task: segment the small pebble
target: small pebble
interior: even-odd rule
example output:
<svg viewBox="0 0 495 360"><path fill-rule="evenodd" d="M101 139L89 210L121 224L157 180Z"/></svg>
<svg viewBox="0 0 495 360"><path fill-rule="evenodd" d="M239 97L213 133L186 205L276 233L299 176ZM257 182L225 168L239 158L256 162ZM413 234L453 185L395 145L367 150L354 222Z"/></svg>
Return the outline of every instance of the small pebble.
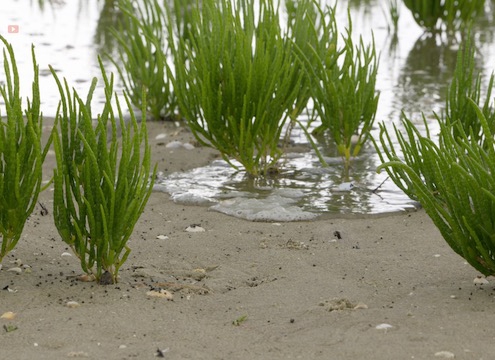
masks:
<svg viewBox="0 0 495 360"><path fill-rule="evenodd" d="M455 358L455 357L454 353L447 351L440 351L435 353L435 357L438 357L446 359L451 359Z"/></svg>
<svg viewBox="0 0 495 360"><path fill-rule="evenodd" d="M123 344L119 346L119 349L126 349L127 347L127 346Z"/></svg>
<svg viewBox="0 0 495 360"><path fill-rule="evenodd" d="M2 319L9 320L13 320L16 316L16 314L10 311L3 313L0 317Z"/></svg>
<svg viewBox="0 0 495 360"><path fill-rule="evenodd" d="M68 301L65 305L67 306L65 307L71 308L75 308L80 307L80 304L78 302L74 301Z"/></svg>
<svg viewBox="0 0 495 360"><path fill-rule="evenodd" d="M169 238L169 237L165 235L159 235L158 234L157 239L164 240L170 239Z"/></svg>
<svg viewBox="0 0 495 360"><path fill-rule="evenodd" d="M157 135L156 135L155 139L158 140L160 140L166 138L166 134L165 133L161 133Z"/></svg>
<svg viewBox="0 0 495 360"><path fill-rule="evenodd" d="M189 143L184 143L183 146L186 150L193 150L195 148L194 145L193 145Z"/></svg>
<svg viewBox="0 0 495 360"><path fill-rule="evenodd" d="M95 281L95 276L91 274L82 274L84 275L80 275L77 279L82 282L91 282Z"/></svg>

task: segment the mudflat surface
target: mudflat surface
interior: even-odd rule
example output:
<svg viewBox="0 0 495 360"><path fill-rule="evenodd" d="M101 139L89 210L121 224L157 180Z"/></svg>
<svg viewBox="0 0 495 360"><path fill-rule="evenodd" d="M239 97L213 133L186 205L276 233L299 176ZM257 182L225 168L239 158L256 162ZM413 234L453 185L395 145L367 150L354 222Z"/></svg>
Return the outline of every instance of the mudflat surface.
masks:
<svg viewBox="0 0 495 360"><path fill-rule="evenodd" d="M121 269L119 283L105 286L76 280L82 273L77 259L59 237L52 218L52 193L49 189L39 196L49 213L43 216L39 205L28 221L16 249L4 259L0 277L0 314L15 312L14 320L0 319L0 359L62 359L75 358L108 359L437 359L453 356L457 359L492 359L495 316L493 284L475 285L472 280L479 274L448 247L424 211L384 217L332 219L277 224L250 222L210 211L204 207L178 205L170 201L167 193L153 193L129 243L132 253ZM205 165L218 156L215 151L200 146L192 150L166 148L169 141L193 141L190 133L169 123L149 123L150 143L160 170L166 173ZM49 178L54 165L54 156L49 154L45 166L45 178ZM150 290L167 291L173 299L149 296ZM200 225L205 232L186 232L191 225ZM21 274L6 270L13 267L22 267ZM154 139L160 133L166 133L165 139ZM66 305L76 301L73 308Z"/></svg>

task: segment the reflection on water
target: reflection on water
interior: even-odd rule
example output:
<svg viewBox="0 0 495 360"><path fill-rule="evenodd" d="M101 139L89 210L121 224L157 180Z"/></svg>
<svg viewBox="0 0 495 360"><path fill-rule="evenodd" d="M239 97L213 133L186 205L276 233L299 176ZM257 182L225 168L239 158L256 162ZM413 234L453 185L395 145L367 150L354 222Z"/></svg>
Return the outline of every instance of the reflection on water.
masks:
<svg viewBox="0 0 495 360"><path fill-rule="evenodd" d="M10 1L0 0L0 32L14 46L21 75L21 92L24 98L29 95L32 78L32 67L30 54L31 42L34 46L40 67L40 82L42 106L45 116L54 116L58 101L58 91L47 69L50 63L84 98L93 76L99 76L97 53L113 53L117 45L110 34L110 27L120 28L123 19L116 0L26 0ZM446 93L455 65L458 44L454 41L441 41L436 37L428 36L418 27L405 7L401 6L398 33L390 34L386 21L386 2L374 0L344 0L338 2L339 31L344 31L347 20L347 6L350 7L354 36L362 35L365 42L370 42L373 36L380 58L377 86L381 93L377 121L399 124L400 113L403 108L411 119L420 120L420 112L425 110L427 118L431 118L431 111L442 111ZM376 193L371 191L385 181L385 175L374 173L380 160L369 145L360 158L353 162L352 177L356 187L347 192L336 192L334 187L343 182L340 178L341 165L334 165L327 169L322 169L313 153L300 154L287 160L287 169L277 178L262 187L230 168L216 164L184 174L171 175L166 183L169 188L184 186L215 205L228 198L231 206L234 198L277 199L269 196L284 197L291 200L285 207L297 206L302 212L315 213L325 212L336 213L348 212L371 213L398 210L408 206L408 200L387 180ZM494 68L494 36L495 24L493 20L492 2L486 1L487 12L477 19L474 28L476 45L478 49L477 68L488 77ZM332 146L320 137L317 144L327 157L335 156ZM291 138L294 143L307 143L303 133L294 130ZM95 106L104 100L101 81L95 95ZM8 25L19 26L19 33L8 33ZM5 81L3 72L0 72L0 83ZM285 194L280 189L294 189ZM110 63L106 63L107 70L113 69ZM371 134L377 135L378 125Z"/></svg>

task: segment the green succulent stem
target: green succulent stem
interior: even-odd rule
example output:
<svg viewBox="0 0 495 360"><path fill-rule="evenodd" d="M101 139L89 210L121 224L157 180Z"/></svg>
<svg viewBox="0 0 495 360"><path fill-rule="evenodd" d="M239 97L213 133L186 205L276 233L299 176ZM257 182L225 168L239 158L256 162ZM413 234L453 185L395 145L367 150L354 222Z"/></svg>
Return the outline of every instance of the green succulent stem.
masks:
<svg viewBox="0 0 495 360"><path fill-rule="evenodd" d="M489 99L493 84L493 76L490 78L486 101L481 101L480 90L480 78L473 76L474 53L468 41L461 48L447 102L447 110L445 118L435 114L440 130L438 137L432 135L424 115L425 135L403 113L402 122L402 132L395 126L394 131L398 147L384 124L380 124L379 140L374 142L382 163L376 171L386 170L392 180L400 188L412 199L419 201L450 247L476 269L485 275L495 275L495 176L495 146L493 138L493 105Z"/></svg>
<svg viewBox="0 0 495 360"><path fill-rule="evenodd" d="M32 85L32 99L27 101L27 108L23 110L22 99L20 95L20 81L14 51L6 39L0 36L4 46L3 54L6 79L6 84L0 87L0 95L5 103L6 117L0 115L0 232L1 236L0 261L10 252L14 249L20 238L27 219L35 207L41 189L42 175L42 164L46 155L51 142L51 135L46 145L42 147L41 139L42 131L42 114L40 110L39 77L38 67L33 46L31 50L34 74L34 79Z"/></svg>
<svg viewBox="0 0 495 360"><path fill-rule="evenodd" d="M54 144L57 162L57 166L54 172L54 212L55 224L61 237L72 249L79 258L83 271L96 277L99 282L105 273L109 273L113 282L117 282L119 269L126 260L131 250L127 243L151 193L156 166L150 179L150 152L146 124L146 98L144 89L142 93L143 117L139 126L132 109L130 100L124 92L126 104L130 112L130 122L125 122L118 97L113 98L113 76L107 77L100 58L101 71L105 86L105 103L102 113L97 116L96 126L93 125L91 101L98 80L93 80L85 103L73 89L72 92L66 81L61 82L53 69L51 70L59 89L61 100L56 117L57 132L54 137ZM114 110L112 103L115 99L116 107Z"/></svg>

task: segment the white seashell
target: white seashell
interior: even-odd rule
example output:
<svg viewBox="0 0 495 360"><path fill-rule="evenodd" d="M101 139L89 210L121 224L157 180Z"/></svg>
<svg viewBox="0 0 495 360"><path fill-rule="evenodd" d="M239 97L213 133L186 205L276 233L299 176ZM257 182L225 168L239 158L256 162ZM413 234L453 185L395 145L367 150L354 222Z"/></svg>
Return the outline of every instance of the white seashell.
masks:
<svg viewBox="0 0 495 360"><path fill-rule="evenodd" d="M158 234L157 239L164 240L170 239L169 238L169 237L165 235L159 235Z"/></svg>
<svg viewBox="0 0 495 360"><path fill-rule="evenodd" d="M435 357L439 357L447 359L451 359L455 358L455 354L451 352L447 351L440 351L435 353Z"/></svg>
<svg viewBox="0 0 495 360"><path fill-rule="evenodd" d="M22 269L19 267L13 267L11 268L10 268L6 271L11 272L13 272L18 274L22 273Z"/></svg>
<svg viewBox="0 0 495 360"><path fill-rule="evenodd" d="M378 330L386 330L392 328L393 326L389 324L383 323L378 325L375 328Z"/></svg>
<svg viewBox="0 0 495 360"><path fill-rule="evenodd" d="M64 252L60 255L63 257L71 257L72 255L72 254L68 252Z"/></svg>
<svg viewBox="0 0 495 360"><path fill-rule="evenodd" d="M435 254L434 257L438 258L442 255L439 254Z"/></svg>
<svg viewBox="0 0 495 360"><path fill-rule="evenodd" d="M168 300L173 300L173 295L169 291L162 289L158 290L151 290L146 293L147 296L154 297L164 298Z"/></svg>
<svg viewBox="0 0 495 360"><path fill-rule="evenodd" d="M368 309L368 306L366 304L359 302L359 303L355 305L353 309L355 310L364 309Z"/></svg>
<svg viewBox="0 0 495 360"><path fill-rule="evenodd" d="M191 225L186 228L185 231L190 232L205 232L206 230L202 227L198 225Z"/></svg>
<svg viewBox="0 0 495 360"><path fill-rule="evenodd" d="M166 148L173 149L177 149L183 147L183 144L179 141L173 141L171 142L166 145Z"/></svg>
<svg viewBox="0 0 495 360"><path fill-rule="evenodd" d="M195 148L194 145L193 145L189 143L183 143L182 147L183 146L186 150L193 150Z"/></svg>
<svg viewBox="0 0 495 360"><path fill-rule="evenodd" d="M9 320L13 320L16 316L16 314L10 311L3 313L0 317L2 319Z"/></svg>
<svg viewBox="0 0 495 360"><path fill-rule="evenodd" d="M489 283L489 282L486 278L479 276L477 276L473 281L474 284L477 285L484 285Z"/></svg>
<svg viewBox="0 0 495 360"><path fill-rule="evenodd" d="M80 307L80 304L78 302L74 301L69 301L67 302L66 302L65 306L69 308L75 308Z"/></svg>
<svg viewBox="0 0 495 360"><path fill-rule="evenodd" d="M161 133L157 135L156 135L155 139L158 140L160 140L166 138L166 134L165 133Z"/></svg>

